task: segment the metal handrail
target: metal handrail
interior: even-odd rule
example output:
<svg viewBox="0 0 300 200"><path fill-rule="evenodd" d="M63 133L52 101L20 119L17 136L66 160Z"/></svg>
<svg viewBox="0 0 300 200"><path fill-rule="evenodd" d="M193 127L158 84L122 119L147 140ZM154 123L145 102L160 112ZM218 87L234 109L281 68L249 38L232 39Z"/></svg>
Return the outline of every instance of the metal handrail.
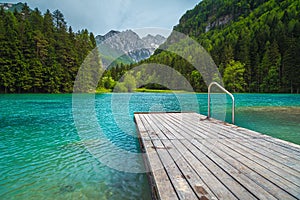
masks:
<svg viewBox="0 0 300 200"><path fill-rule="evenodd" d="M234 124L235 120L235 100L233 95L223 87L219 84L216 82L211 82L208 88L208 117L209 119L211 115L210 108L210 93L212 92L210 92L212 85L214 85L218 86L221 90L225 92L231 97L232 101L232 124Z"/></svg>

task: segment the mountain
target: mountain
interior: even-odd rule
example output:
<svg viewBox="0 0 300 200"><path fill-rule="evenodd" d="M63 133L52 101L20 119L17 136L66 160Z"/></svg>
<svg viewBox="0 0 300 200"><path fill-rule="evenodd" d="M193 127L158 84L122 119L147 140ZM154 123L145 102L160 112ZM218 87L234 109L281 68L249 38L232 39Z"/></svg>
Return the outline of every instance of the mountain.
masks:
<svg viewBox="0 0 300 200"><path fill-rule="evenodd" d="M174 30L189 36L202 45L212 57L218 67L222 77L225 87L231 91L236 92L283 92L300 93L300 87L300 1L288 0L248 0L244 1L236 0L202 0L195 8L186 12L181 18L179 24L174 27ZM147 62L153 62L165 64L177 70L188 79L196 91L207 91L207 86L199 72L188 62L176 55L164 51L158 50ZM189 45L185 45L181 51L184 52L194 51ZM166 41L177 41L171 35ZM190 61L195 60L197 56L193 56Z"/></svg>
<svg viewBox="0 0 300 200"><path fill-rule="evenodd" d="M122 62L129 63L138 62L145 59L149 58L154 52L166 39L166 38L160 35L153 36L149 34L141 39L138 34L131 30L122 31L122 32L112 30L106 34L102 36L100 35L96 36L96 42L100 49L101 54L107 59L108 59L107 63L111 61L120 56L122 56Z"/></svg>
<svg viewBox="0 0 300 200"><path fill-rule="evenodd" d="M257 8L261 6L270 0L249 0L245 1L235 0L224 1L220 0L204 0L193 9L188 11L181 17L178 25L174 27L174 30L187 34L194 36L199 36L199 35L207 32L212 29L217 28L223 28L231 22L240 21L242 16L244 18L248 16Z"/></svg>
<svg viewBox="0 0 300 200"><path fill-rule="evenodd" d="M19 12L21 12L21 11L25 4L24 4L20 2L20 3L15 4L11 3L0 3L0 8L3 8L4 10L11 11L13 12L15 9Z"/></svg>
<svg viewBox="0 0 300 200"><path fill-rule="evenodd" d="M115 35L120 34L118 33L122 33L121 32L113 30L112 30L103 36L100 35L96 36L96 40L97 44L99 44L109 38L114 36Z"/></svg>
<svg viewBox="0 0 300 200"><path fill-rule="evenodd" d="M149 34L141 39L150 47L157 49L159 46L160 45L167 40L166 39L166 38L160 35L158 35L154 36Z"/></svg>

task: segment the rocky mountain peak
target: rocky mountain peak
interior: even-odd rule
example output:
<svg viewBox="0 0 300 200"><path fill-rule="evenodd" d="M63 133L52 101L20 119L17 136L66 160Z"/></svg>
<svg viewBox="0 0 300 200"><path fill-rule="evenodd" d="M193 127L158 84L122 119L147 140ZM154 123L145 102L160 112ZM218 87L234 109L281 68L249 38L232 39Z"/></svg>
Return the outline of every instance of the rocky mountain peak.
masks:
<svg viewBox="0 0 300 200"><path fill-rule="evenodd" d="M146 42L146 43L152 47L156 48L155 49L159 47L159 45L157 47L157 44L160 44L164 43L166 39L166 38L162 36L157 34L157 35L154 36L149 34L148 35L142 38L142 40Z"/></svg>
<svg viewBox="0 0 300 200"><path fill-rule="evenodd" d="M97 43L100 43L111 37L114 37L112 36L116 35L120 33L119 31L112 30L110 31L104 35L103 36L101 35L96 36L96 39Z"/></svg>
<svg viewBox="0 0 300 200"><path fill-rule="evenodd" d="M138 34L131 30L127 30L122 32L116 31L111 31L104 35L105 36L98 35L96 38L97 45L105 45L105 46L115 50L117 52L122 52L131 58L133 62L138 62L145 59L149 58L159 46L160 45L164 42L165 42L166 38L160 35L158 35L154 36L149 34L145 37L141 38Z"/></svg>

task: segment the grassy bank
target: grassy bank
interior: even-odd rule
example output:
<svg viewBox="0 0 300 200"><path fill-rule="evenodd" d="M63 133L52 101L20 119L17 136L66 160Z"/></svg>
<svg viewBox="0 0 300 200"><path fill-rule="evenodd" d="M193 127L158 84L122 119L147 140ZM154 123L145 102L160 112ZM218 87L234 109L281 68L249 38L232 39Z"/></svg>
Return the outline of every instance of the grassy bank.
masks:
<svg viewBox="0 0 300 200"><path fill-rule="evenodd" d="M133 90L136 92L154 93L186 93L186 91L182 90L167 90L153 89L140 88Z"/></svg>
<svg viewBox="0 0 300 200"><path fill-rule="evenodd" d="M168 90L154 89L138 88L134 90L134 92L151 93L187 93L186 91L182 90ZM112 93L113 91L109 89L102 88L98 88L96 91L97 94L106 93Z"/></svg>

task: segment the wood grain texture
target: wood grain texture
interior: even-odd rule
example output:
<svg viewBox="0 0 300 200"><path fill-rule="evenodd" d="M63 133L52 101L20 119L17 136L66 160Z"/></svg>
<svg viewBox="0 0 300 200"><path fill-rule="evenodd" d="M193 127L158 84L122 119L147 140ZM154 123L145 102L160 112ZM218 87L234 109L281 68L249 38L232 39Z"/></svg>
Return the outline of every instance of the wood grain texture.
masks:
<svg viewBox="0 0 300 200"><path fill-rule="evenodd" d="M196 113L135 113L134 117L139 135L140 142L147 167L150 171L153 186L156 192L157 199L300 199L300 146L268 136L247 129L213 119L208 119L204 116Z"/></svg>

